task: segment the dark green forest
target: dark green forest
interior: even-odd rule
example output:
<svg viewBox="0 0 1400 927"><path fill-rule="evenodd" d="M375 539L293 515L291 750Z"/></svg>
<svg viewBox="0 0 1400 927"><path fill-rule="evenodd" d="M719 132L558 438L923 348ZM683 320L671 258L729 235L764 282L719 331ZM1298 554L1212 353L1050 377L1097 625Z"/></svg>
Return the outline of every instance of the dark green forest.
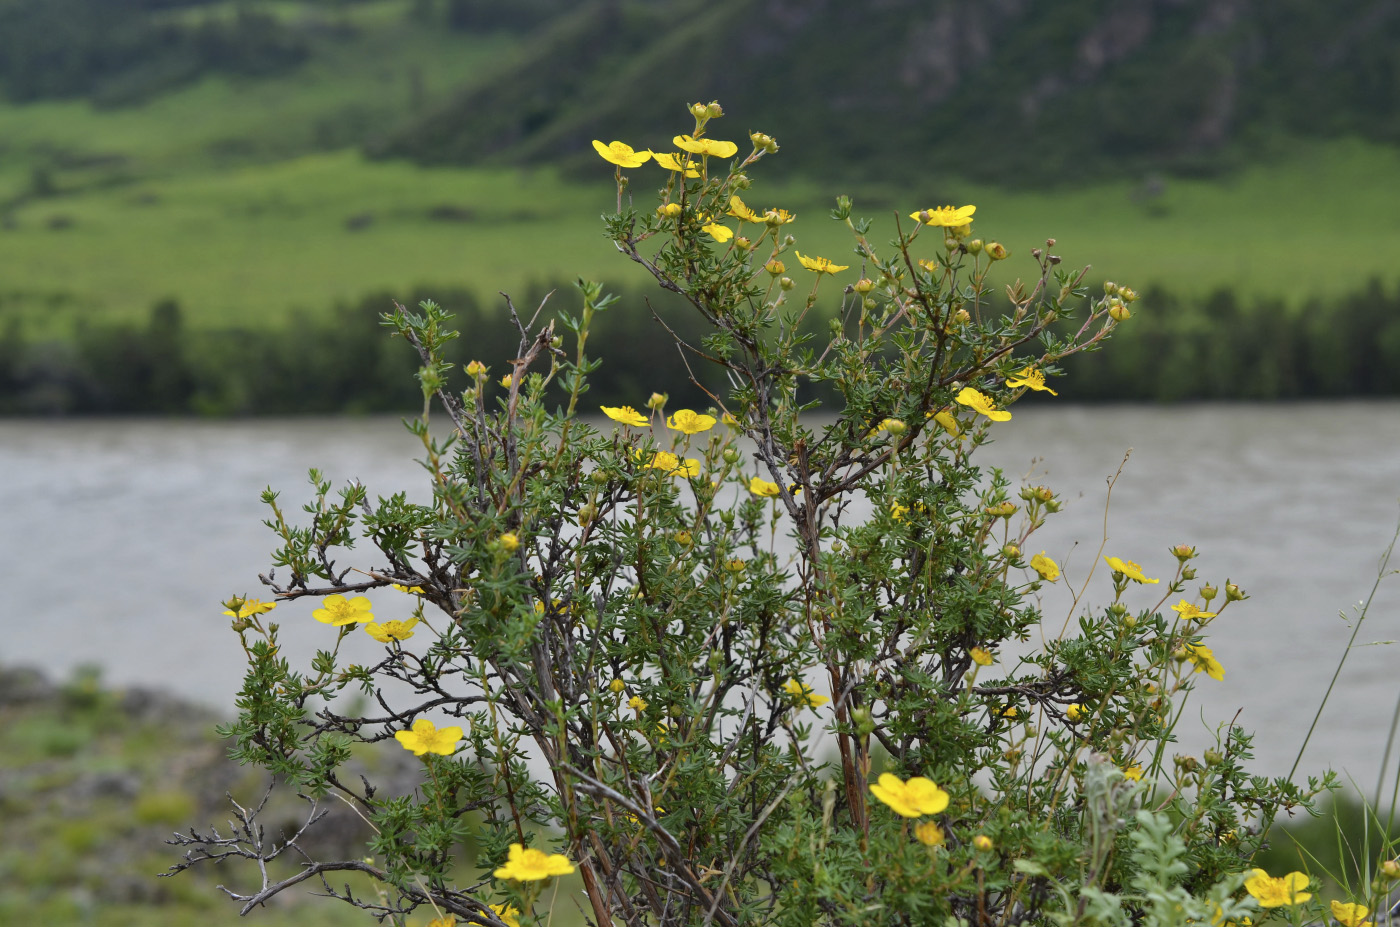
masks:
<svg viewBox="0 0 1400 927"><path fill-rule="evenodd" d="M0 333L0 414L138 414L215 415L412 412L421 406L415 352L381 327L380 316L394 304L389 294L378 294L322 314L297 313L282 330L191 331L182 326L180 306L169 301L154 306L145 324L85 326L70 340L25 340L17 323ZM1220 291L1199 305L1157 288L1144 294L1141 308L1102 351L1068 358L1055 385L1063 401L1279 400L1400 395L1400 289L1376 282L1329 305L1314 301L1293 312L1265 299L1245 304L1229 291ZM618 306L597 318L589 344L604 364L592 377L585 407L642 403L652 391L666 392L682 404L705 407L709 399L692 381L669 335L649 317L653 309L691 343L698 344L706 333L698 315L672 294L622 289ZM451 343L449 355L459 368L474 358L493 363L516 356L518 340L502 306L482 306L471 291L433 288L414 294L413 302L430 298L454 312L462 337ZM535 307L551 290L550 309L577 312L577 293L570 283L534 286L516 305ZM691 366L706 389L720 391L715 368L700 361ZM820 338L827 324L814 318L810 333ZM809 396L830 401L817 384Z"/></svg>

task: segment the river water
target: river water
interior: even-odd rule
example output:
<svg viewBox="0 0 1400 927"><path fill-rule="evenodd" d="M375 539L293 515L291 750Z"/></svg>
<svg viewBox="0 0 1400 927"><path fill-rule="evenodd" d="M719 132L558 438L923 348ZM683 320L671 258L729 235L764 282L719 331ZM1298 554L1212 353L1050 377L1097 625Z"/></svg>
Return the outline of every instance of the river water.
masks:
<svg viewBox="0 0 1400 927"><path fill-rule="evenodd" d="M1286 775L1345 646L1354 609L1376 581L1378 563L1400 519L1400 402L1326 404L1078 407L1046 404L1018 410L1012 422L994 426L995 442L977 452L984 463L1053 487L1067 502L1037 535L1027 554L1047 549L1077 589L1103 542L1107 480L1133 450L1112 494L1104 553L1138 561L1150 576L1169 577L1175 567L1167 547L1186 542L1200 548L1198 582L1233 580L1251 594L1213 624L1209 641L1228 673L1221 683L1201 675L1182 727L1185 744L1198 749L1206 729L1234 717L1258 734L1256 772ZM241 653L218 603L234 594L260 595L258 577L274 544L258 494L270 484L293 512L307 499L306 468L317 465L334 481L361 480L373 496L401 490L426 498L426 477L414 460L421 447L396 419L306 419L244 422L126 421L0 422L0 648L0 663L37 665L58 676L82 664L98 664L109 684L160 686L228 711L241 680ZM1400 637L1400 577L1383 582L1300 770L1344 769L1366 793L1374 787L1400 685L1400 653L1385 641ZM279 612L294 665L331 636L296 605ZM1058 630L1070 608L1063 581L1044 602L1049 634ZM1098 568L1084 600L1101 605L1111 596L1108 570ZM369 661L379 650L366 635L354 635L348 657ZM1156 603L1161 587L1133 587L1127 600L1134 609ZM381 617L394 617L392 596L378 596Z"/></svg>

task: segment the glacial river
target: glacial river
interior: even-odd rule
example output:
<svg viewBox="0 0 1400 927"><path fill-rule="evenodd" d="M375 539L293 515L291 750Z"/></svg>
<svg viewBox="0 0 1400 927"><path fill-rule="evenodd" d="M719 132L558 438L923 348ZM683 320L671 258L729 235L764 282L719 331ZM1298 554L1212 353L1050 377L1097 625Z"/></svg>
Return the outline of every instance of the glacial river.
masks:
<svg viewBox="0 0 1400 927"><path fill-rule="evenodd" d="M1067 502L1026 551L1048 550L1077 589L1103 542L1107 480L1132 448L1107 510L1107 554L1137 560L1151 576L1169 577L1175 565L1166 548L1179 542L1198 545L1200 580L1234 580L1252 596L1213 624L1210 642L1228 673L1221 683L1201 676L1181 728L1187 747L1199 749L1205 730L1234 717L1258 733L1256 771L1286 775L1345 646L1355 607L1370 591L1400 513L1400 402L1294 405L1023 407L979 453L984 463L1053 487ZM33 664L60 676L83 664L97 664L110 684L161 686L227 711L241 680L242 656L218 604L233 593L256 595L272 544L258 493L271 484L293 512L307 499L305 469L316 465L338 483L359 479L376 495L405 489L422 499L427 480L413 459L421 448L396 419L306 419L244 422L128 421L0 422L0 664ZM1400 577L1384 581L1300 769L1342 768L1368 793L1374 788L1400 685L1400 615ZM293 661L329 641L329 631L300 604L278 610ZM1070 607L1063 581L1044 602L1050 634L1058 630ZM1101 604L1111 596L1108 570L1098 568L1088 586L1085 602ZM1134 608L1155 603L1157 587L1136 587L1128 600ZM358 634L350 656L372 659L378 645ZM385 617L395 599L378 596Z"/></svg>

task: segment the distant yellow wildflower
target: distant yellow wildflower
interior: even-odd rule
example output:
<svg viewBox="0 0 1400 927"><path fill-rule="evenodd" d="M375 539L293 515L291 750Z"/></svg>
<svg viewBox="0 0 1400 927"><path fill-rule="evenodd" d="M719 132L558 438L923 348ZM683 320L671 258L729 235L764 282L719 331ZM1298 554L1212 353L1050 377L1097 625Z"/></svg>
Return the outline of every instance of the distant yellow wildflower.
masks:
<svg viewBox="0 0 1400 927"><path fill-rule="evenodd" d="M1245 888L1263 908L1271 908L1301 904L1307 901L1312 897L1311 893L1304 891L1308 886L1310 880L1304 873L1296 871L1282 877L1271 877L1265 870L1256 868L1245 882Z"/></svg>
<svg viewBox="0 0 1400 927"><path fill-rule="evenodd" d="M926 209L910 214L911 218L925 225L958 228L970 224L973 215L976 211L976 207L972 205L961 207L944 206Z"/></svg>
<svg viewBox="0 0 1400 927"><path fill-rule="evenodd" d="M890 773L880 774L877 784L870 785L870 792L901 816L910 818L939 813L945 810L949 803L949 795L929 779L922 777L912 777L907 782Z"/></svg>
<svg viewBox="0 0 1400 927"><path fill-rule="evenodd" d="M1138 564L1132 561L1126 561L1116 557L1106 557L1105 561L1114 572L1122 574L1132 580L1141 584L1157 584L1161 580L1153 578L1147 578Z"/></svg>
<svg viewBox="0 0 1400 927"><path fill-rule="evenodd" d="M632 406L614 407L600 406L601 410L611 419L622 424L637 427L645 427L648 423L648 419L640 414Z"/></svg>
<svg viewBox="0 0 1400 927"><path fill-rule="evenodd" d="M635 151L631 146L619 141L614 141L606 145L595 139L592 143L595 149L603 159L621 168L635 168L644 163L652 157L652 152L648 150Z"/></svg>
<svg viewBox="0 0 1400 927"><path fill-rule="evenodd" d="M993 421L1009 421L1012 416L1010 412L996 409L994 404L990 397L972 387L964 387L956 398L956 402L967 407L980 414L984 415Z"/></svg>
<svg viewBox="0 0 1400 927"><path fill-rule="evenodd" d="M796 252L796 256L804 268L819 274L834 274L848 269L850 265L836 265L828 259L823 257L811 257L803 256L800 252Z"/></svg>
<svg viewBox="0 0 1400 927"><path fill-rule="evenodd" d="M1024 386L1036 391L1045 391L1057 396L1057 392L1046 385L1044 373L1033 367L1026 367L1006 381L1007 386L1012 388Z"/></svg>

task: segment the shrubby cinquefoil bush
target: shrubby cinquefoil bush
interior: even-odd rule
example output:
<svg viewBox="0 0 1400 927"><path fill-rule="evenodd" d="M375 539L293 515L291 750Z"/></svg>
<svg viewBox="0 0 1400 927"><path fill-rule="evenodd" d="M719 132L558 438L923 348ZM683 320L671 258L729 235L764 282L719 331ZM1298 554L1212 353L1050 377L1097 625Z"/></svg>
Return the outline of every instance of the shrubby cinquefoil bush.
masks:
<svg viewBox="0 0 1400 927"><path fill-rule="evenodd" d="M599 927L657 925L1242 924L1270 909L1299 914L1305 882L1252 872L1251 859L1276 811L1307 805L1327 781L1300 786L1249 775L1250 735L1228 724L1202 758L1174 754L1172 731L1192 686L1223 675L1202 631L1244 593L1234 586L1192 588L1194 548L1108 552L1114 599L1061 620L1041 614L1037 592L1066 578L1033 535L1061 505L1056 492L978 469L975 454L1027 390L1048 392L1066 357L1096 348L1133 313L1134 291L1114 284L1093 295L1047 246L1030 252L1030 277L994 290L988 270L1011 256L1002 244L973 237L974 207L930 206L899 217L895 240L877 247L845 197L830 215L853 234L849 258L799 252L794 217L750 186L778 144L755 132L746 151L709 133L719 105L694 105L694 125L665 152L594 143L615 172L617 210L604 221L615 246L706 320L711 333L697 344L676 337L677 364L722 367L730 388L703 409L671 409L662 395L599 411L588 403L589 327L613 300L585 281L577 309L511 315L521 337L515 358L483 358L455 373L442 358L451 320L431 301L385 319L420 355L424 414L409 426L421 440L431 502L333 485L318 472L301 517L266 493L278 546L267 581L275 601L236 597L225 604L249 663L237 721L226 728L238 760L263 767L308 797L308 827L330 795L353 806L374 829L364 858L320 860L300 852L299 833L270 838L242 806L232 831L182 834L185 862L245 858L258 863L259 885L231 893L247 910L306 879L387 921L508 927L579 915ZM340 774L352 751L409 751L423 760L422 784L410 794L388 794ZM326 648L300 669L279 649L278 621L325 622ZM366 632L384 646L373 666L345 662L339 644ZM657 206L634 206L630 187L661 184ZM808 398L815 384L840 401L822 409Z"/></svg>

